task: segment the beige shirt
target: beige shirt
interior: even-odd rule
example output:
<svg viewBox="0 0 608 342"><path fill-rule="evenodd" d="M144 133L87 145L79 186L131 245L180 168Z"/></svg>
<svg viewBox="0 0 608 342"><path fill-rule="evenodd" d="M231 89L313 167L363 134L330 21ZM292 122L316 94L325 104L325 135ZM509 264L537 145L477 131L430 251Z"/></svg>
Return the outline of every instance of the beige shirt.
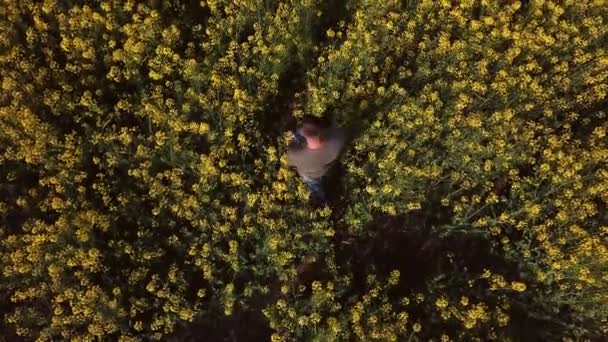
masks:
<svg viewBox="0 0 608 342"><path fill-rule="evenodd" d="M331 164L339 155L345 141L345 133L343 129L339 128L331 128L325 131L325 139L321 148L317 149L310 149L306 147L300 148L290 148L287 153L288 161L288 165L296 167L299 174L304 177L317 178L321 178L328 170Z"/></svg>

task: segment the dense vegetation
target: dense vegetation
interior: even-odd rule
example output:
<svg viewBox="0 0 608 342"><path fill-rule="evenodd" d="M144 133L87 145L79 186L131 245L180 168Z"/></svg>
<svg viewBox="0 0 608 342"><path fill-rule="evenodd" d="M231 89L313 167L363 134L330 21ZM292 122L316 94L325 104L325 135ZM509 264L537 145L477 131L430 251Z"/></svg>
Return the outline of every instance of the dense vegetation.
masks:
<svg viewBox="0 0 608 342"><path fill-rule="evenodd" d="M191 338L283 341L304 340L516 340L598 338L608 333L608 170L607 108L608 76L608 5L606 1L366 0L330 1L220 0L194 1L158 0L140 1L3 0L0 6L0 310L0 335L9 340L187 340ZM287 130L308 114L351 129L351 142L329 179L333 198L329 207L315 206L297 174L286 166Z"/></svg>

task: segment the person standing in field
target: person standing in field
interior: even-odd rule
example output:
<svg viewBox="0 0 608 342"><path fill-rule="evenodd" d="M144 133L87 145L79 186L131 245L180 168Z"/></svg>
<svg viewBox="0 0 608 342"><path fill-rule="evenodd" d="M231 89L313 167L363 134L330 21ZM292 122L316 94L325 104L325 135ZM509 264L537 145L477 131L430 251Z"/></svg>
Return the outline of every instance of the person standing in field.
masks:
<svg viewBox="0 0 608 342"><path fill-rule="evenodd" d="M329 169L333 161L337 159L345 143L345 133L343 129L336 127L332 127L326 128L318 123L306 122L295 132L294 137L295 143L291 144L287 153L288 165L296 167L297 171L314 196L323 203L327 202L325 190L323 186L322 179Z"/></svg>

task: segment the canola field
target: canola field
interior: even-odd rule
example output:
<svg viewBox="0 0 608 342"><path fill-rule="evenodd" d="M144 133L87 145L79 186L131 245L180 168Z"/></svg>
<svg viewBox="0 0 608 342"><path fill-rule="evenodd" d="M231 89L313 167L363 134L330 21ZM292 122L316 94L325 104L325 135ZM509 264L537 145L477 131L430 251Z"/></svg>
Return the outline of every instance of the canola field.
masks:
<svg viewBox="0 0 608 342"><path fill-rule="evenodd" d="M606 0L150 0L144 1L2 0L0 6L0 341L537 341L598 341L608 335L608 4ZM350 140L331 176L332 203L325 207L311 204L306 186L285 161L291 128L305 116L318 117L350 130Z"/></svg>

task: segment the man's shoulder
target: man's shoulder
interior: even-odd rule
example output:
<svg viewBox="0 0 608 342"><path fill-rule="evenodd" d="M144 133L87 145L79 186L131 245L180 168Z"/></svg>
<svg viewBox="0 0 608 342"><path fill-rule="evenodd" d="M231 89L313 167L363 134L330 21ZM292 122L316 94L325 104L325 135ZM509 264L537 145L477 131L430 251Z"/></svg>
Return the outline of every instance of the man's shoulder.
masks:
<svg viewBox="0 0 608 342"><path fill-rule="evenodd" d="M296 166L303 162L304 159L306 159L306 155L308 151L308 149L304 147L300 144L294 143L292 143L288 146L287 153L288 164L292 166Z"/></svg>
<svg viewBox="0 0 608 342"><path fill-rule="evenodd" d="M296 144L291 144L288 146L287 153L288 157L292 158L297 155L301 154L301 153L303 150L304 149L300 146Z"/></svg>
<svg viewBox="0 0 608 342"><path fill-rule="evenodd" d="M295 141L291 141L288 146L287 149L288 153L291 153L299 151L303 149L304 149L304 145L300 142Z"/></svg>

